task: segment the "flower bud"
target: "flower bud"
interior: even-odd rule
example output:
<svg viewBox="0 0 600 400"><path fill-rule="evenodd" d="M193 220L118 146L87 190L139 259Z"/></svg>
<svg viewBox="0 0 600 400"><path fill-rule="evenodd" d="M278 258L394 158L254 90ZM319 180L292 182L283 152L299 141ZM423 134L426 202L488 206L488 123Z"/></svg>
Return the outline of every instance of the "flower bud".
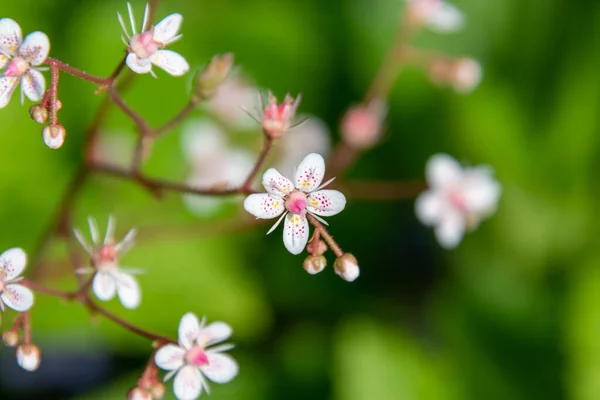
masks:
<svg viewBox="0 0 600 400"><path fill-rule="evenodd" d="M351 282L357 279L360 273L359 267L356 259L351 253L346 253L341 257L337 258L334 263L334 267L335 273L345 280Z"/></svg>
<svg viewBox="0 0 600 400"><path fill-rule="evenodd" d="M315 255L321 255L325 253L327 249L327 245L326 244L323 240L319 240L316 244L314 240L307 245L307 250L310 254Z"/></svg>
<svg viewBox="0 0 600 400"><path fill-rule="evenodd" d="M296 111L301 100L301 96L299 94L296 99L287 94L284 100L281 104L278 104L277 98L269 92L268 103L264 108L261 124L266 135L273 139L283 136L292 126L296 113Z"/></svg>
<svg viewBox="0 0 600 400"><path fill-rule="evenodd" d="M39 366L41 359L41 353L39 349L36 345L30 344L23 344L18 347L16 354L18 364L24 369L28 371L35 371Z"/></svg>
<svg viewBox="0 0 600 400"><path fill-rule="evenodd" d="M303 267L309 274L313 275L318 273L322 271L326 266L327 262L324 256L320 255L321 256L311 256L313 255L307 257L303 263Z"/></svg>
<svg viewBox="0 0 600 400"><path fill-rule="evenodd" d="M44 141L49 148L53 149L57 149L63 145L66 135L66 131L64 127L60 124L50 124L44 128L42 132Z"/></svg>
<svg viewBox="0 0 600 400"><path fill-rule="evenodd" d="M127 394L127 400L153 400L152 394L145 390L139 387L133 387Z"/></svg>
<svg viewBox="0 0 600 400"><path fill-rule="evenodd" d="M481 81L483 73L482 67L476 60L469 58L461 58L455 60L437 59L430 63L429 68L429 75L431 80L436 84L440 86L451 86L456 92L463 93L468 93L472 91L478 86Z"/></svg>
<svg viewBox="0 0 600 400"><path fill-rule="evenodd" d="M31 107L29 110L30 115L33 120L41 124L45 124L47 122L49 113L47 108L42 106L38 104Z"/></svg>
<svg viewBox="0 0 600 400"><path fill-rule="evenodd" d="M2 339L4 343L7 347L16 347L19 343L19 336L17 332L13 329L6 331L2 334Z"/></svg>
<svg viewBox="0 0 600 400"><path fill-rule="evenodd" d="M197 75L195 88L196 94L202 98L207 98L213 96L218 86L226 80L230 73L233 66L234 57L232 53L228 53L223 55L217 55L212 58L210 63L206 66L204 70Z"/></svg>
<svg viewBox="0 0 600 400"><path fill-rule="evenodd" d="M150 389L151 394L153 400L159 400L163 398L165 394L166 391L165 386L162 382L156 382Z"/></svg>
<svg viewBox="0 0 600 400"><path fill-rule="evenodd" d="M382 130L382 121L385 115L385 107L381 101L374 101L367 105L361 105L350 108L343 117L340 128L342 136L345 142L351 147L358 150L362 150L370 148L378 142L381 136Z"/></svg>

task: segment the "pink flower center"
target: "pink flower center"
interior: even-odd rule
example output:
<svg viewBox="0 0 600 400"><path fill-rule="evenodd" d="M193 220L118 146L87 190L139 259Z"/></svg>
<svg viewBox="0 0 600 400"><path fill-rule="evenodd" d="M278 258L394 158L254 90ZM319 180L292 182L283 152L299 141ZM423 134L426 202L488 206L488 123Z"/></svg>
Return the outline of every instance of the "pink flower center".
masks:
<svg viewBox="0 0 600 400"><path fill-rule="evenodd" d="M117 251L115 246L110 244L100 247L95 254L94 259L94 266L99 269L105 270L110 269L114 267L117 261Z"/></svg>
<svg viewBox="0 0 600 400"><path fill-rule="evenodd" d="M149 57L162 47L162 44L154 40L154 35L153 31L147 31L140 34L136 34L131 38L130 45L131 50L140 58L147 58Z"/></svg>
<svg viewBox="0 0 600 400"><path fill-rule="evenodd" d="M452 205L462 212L465 213L468 211L467 200L463 194L460 190L455 189L455 190L450 191L448 195L449 201Z"/></svg>
<svg viewBox="0 0 600 400"><path fill-rule="evenodd" d="M289 195L285 202L286 209L294 214L300 215L304 215L306 212L306 194L300 191L296 190Z"/></svg>
<svg viewBox="0 0 600 400"><path fill-rule="evenodd" d="M24 58L17 56L12 59L8 64L4 73L4 76L11 76L16 77L24 75L29 69L30 65Z"/></svg>
<svg viewBox="0 0 600 400"><path fill-rule="evenodd" d="M195 346L186 352L185 357L185 362L192 365L199 366L208 365L209 361L203 347Z"/></svg>

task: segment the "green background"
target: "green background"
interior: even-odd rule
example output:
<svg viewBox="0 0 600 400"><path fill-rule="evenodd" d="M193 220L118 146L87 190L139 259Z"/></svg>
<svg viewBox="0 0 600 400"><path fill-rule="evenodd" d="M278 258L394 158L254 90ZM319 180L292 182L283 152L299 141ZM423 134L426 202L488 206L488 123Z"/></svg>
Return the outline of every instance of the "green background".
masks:
<svg viewBox="0 0 600 400"><path fill-rule="evenodd" d="M108 306L129 321L174 337L180 317L187 311L232 324L240 375L228 385L212 384L212 399L334 399L338 400L395 399L600 399L600 254L596 205L598 200L600 67L600 3L590 0L456 0L469 22L460 33L445 36L423 31L415 43L456 55L473 55L486 69L483 84L468 97L431 86L421 69L405 69L391 94L384 142L361 158L346 177L377 180L423 178L425 161L433 153L444 152L471 163L492 165L504 189L497 213L451 253L438 247L431 230L417 223L412 202L362 203L351 199L344 213L329 219L331 231L344 249L358 257L362 276L351 285L334 275L330 266L318 276L309 276L301 267L303 256L291 256L282 245L280 231L265 237L269 224L224 234L219 221L246 223L250 219L233 205L212 219L198 219L185 209L179 195L171 194L159 203L138 187L103 176L91 179L72 211L78 226L85 231L85 215L96 215L103 230L108 213L117 216L119 236L132 226L140 227L139 241L122 263L147 270L140 278L144 298L140 309L127 312L114 299ZM360 100L392 40L402 0L181 0L160 2L157 18L176 11L184 14L183 40L172 46L196 68L206 63L212 55L232 51L245 74L279 94L303 92L302 111L324 118L338 141L336 126L346 107ZM98 317L91 321L83 307L39 295L32 312L33 339L43 350L43 364L36 374L17 369L12 349L0 348L0 399L119 399L134 385L151 351L149 343ZM0 114L0 249L18 246L32 253L81 159L84 131L102 97L93 95L95 85L62 75L60 119L69 135L58 152L44 147L40 126L31 120L16 96ZM126 13L125 1L2 1L0 13L17 21L25 34L38 29L50 35L52 56L101 77L109 74L124 54L116 12ZM155 126L184 106L191 78L173 78L158 70L159 79L140 75L125 98ZM177 130L160 140L145 168L150 175L184 180L187 169ZM51 261L40 274L42 282L72 290L75 284L64 258L64 244L58 240L52 247ZM113 112L106 128L134 138L130 120ZM14 313L3 314L3 328L8 327ZM132 2L140 19L144 3ZM172 398L170 381L166 398Z"/></svg>

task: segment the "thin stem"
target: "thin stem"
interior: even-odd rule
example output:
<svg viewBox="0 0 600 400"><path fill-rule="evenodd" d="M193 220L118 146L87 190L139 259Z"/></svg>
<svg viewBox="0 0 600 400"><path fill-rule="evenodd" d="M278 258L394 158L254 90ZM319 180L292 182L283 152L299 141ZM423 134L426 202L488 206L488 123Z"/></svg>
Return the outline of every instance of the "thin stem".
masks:
<svg viewBox="0 0 600 400"><path fill-rule="evenodd" d="M345 254L340 247L326 229L315 217L308 213L307 212L306 216L309 221L316 229L320 231L320 233L331 249L338 258L343 256Z"/></svg>
<svg viewBox="0 0 600 400"><path fill-rule="evenodd" d="M72 300L74 297L73 293L52 288L46 286L33 281L24 279L20 282L27 287L33 290L50 296L63 298L65 300Z"/></svg>
<svg viewBox="0 0 600 400"><path fill-rule="evenodd" d="M55 63L50 65L51 71L51 85L49 99L49 116L51 124L58 124L57 109L58 88L59 78L59 72L58 67Z"/></svg>
<svg viewBox="0 0 600 400"><path fill-rule="evenodd" d="M50 57L46 59L45 63L49 65L51 68L54 67L71 75L90 82L95 83L99 85L111 85L112 81L111 77L107 78L98 77L87 73L71 66L56 59Z"/></svg>
<svg viewBox="0 0 600 400"><path fill-rule="evenodd" d="M134 122L138 130L139 135L142 137L148 134L150 129L146 121L139 114L126 104L124 100L120 95L115 87L111 86L108 90L110 99Z"/></svg>
<svg viewBox="0 0 600 400"><path fill-rule="evenodd" d="M28 345L31 344L31 322L30 313L28 309L27 311L23 312L23 326L24 340L24 344Z"/></svg>
<svg viewBox="0 0 600 400"><path fill-rule="evenodd" d="M182 122L190 113L196 109L197 105L201 102L201 98L197 96L193 96L183 109L175 116L170 120L161 126L157 128L150 133L150 136L157 137L162 135L168 132L174 128Z"/></svg>
<svg viewBox="0 0 600 400"><path fill-rule="evenodd" d="M252 193L251 185L256 175L263 164L272 146L273 139L267 136L266 136L264 141L263 148L253 168L247 177L242 185L240 190L245 193Z"/></svg>

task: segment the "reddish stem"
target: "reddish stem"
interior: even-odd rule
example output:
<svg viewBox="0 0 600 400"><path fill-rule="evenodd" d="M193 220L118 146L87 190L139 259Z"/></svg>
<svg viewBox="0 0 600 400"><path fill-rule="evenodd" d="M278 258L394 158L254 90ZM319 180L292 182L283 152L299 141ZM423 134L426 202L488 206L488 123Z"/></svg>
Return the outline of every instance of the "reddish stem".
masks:
<svg viewBox="0 0 600 400"><path fill-rule="evenodd" d="M329 233L325 227L313 216L307 213L306 216L309 221L315 228L315 229L319 230L324 239L334 253L338 258L343 256L345 254L340 247Z"/></svg>
<svg viewBox="0 0 600 400"><path fill-rule="evenodd" d="M263 148L253 168L242 185L241 186L240 191L244 193L251 193L253 192L251 188L252 182L259 170L263 164L272 146L273 139L265 135L265 140L263 146Z"/></svg>
<svg viewBox="0 0 600 400"><path fill-rule="evenodd" d="M111 77L107 78L98 77L87 73L76 68L70 66L56 59L48 57L45 62L47 64L52 68L56 68L78 78L100 85L107 86L111 84L114 78Z"/></svg>

